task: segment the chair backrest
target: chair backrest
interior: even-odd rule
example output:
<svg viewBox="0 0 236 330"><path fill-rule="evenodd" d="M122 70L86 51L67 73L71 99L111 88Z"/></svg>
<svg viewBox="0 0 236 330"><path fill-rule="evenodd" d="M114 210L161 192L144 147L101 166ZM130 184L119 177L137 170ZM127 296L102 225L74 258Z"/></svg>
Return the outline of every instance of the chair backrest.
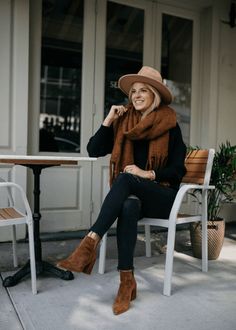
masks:
<svg viewBox="0 0 236 330"><path fill-rule="evenodd" d="M198 150L193 150L188 153L185 160L185 164L187 171L185 175L182 180L183 183L189 183L200 184L209 185L212 167L214 158L215 150L213 149L196 149Z"/></svg>

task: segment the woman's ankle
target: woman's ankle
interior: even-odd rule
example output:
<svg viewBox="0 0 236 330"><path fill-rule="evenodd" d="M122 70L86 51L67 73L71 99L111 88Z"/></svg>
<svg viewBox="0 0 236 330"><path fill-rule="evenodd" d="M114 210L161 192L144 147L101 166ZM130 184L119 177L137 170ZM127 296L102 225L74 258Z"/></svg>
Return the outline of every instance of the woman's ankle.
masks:
<svg viewBox="0 0 236 330"><path fill-rule="evenodd" d="M92 231L90 231L87 236L91 238L97 242L97 243L100 242L101 239L99 235L96 233Z"/></svg>

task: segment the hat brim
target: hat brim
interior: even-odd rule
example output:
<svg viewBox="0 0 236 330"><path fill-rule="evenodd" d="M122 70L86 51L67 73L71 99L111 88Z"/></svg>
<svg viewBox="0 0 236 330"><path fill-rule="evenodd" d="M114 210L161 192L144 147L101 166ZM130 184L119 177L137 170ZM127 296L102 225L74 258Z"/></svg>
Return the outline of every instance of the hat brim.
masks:
<svg viewBox="0 0 236 330"><path fill-rule="evenodd" d="M170 91L163 83L159 82L156 80L137 74L130 74L120 77L120 78L118 82L118 86L127 96L133 83L138 82L146 83L149 84L153 87L160 93L163 103L168 104L172 103L173 97Z"/></svg>

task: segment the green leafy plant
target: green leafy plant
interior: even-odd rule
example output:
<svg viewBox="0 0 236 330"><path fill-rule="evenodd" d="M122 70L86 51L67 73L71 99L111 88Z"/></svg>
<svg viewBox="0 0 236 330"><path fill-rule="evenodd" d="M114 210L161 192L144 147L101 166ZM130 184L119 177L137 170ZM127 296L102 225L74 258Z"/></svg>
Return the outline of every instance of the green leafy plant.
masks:
<svg viewBox="0 0 236 330"><path fill-rule="evenodd" d="M220 218L220 212L222 208L224 202L229 202L233 200L233 194L236 189L236 145L232 146L228 140L226 143L222 143L219 147L215 154L211 175L210 184L214 185L215 189L210 191L208 195L208 220L216 220Z"/></svg>
<svg viewBox="0 0 236 330"><path fill-rule="evenodd" d="M229 202L233 200L236 189L236 145L232 146L228 140L224 143L220 144L218 149L215 154L213 164L211 175L210 184L215 186L215 189L208 191L208 220L212 220L212 221L220 219L220 212L222 208L224 202ZM189 147L189 151L196 149L199 149L199 147ZM192 195L197 198L197 189Z"/></svg>

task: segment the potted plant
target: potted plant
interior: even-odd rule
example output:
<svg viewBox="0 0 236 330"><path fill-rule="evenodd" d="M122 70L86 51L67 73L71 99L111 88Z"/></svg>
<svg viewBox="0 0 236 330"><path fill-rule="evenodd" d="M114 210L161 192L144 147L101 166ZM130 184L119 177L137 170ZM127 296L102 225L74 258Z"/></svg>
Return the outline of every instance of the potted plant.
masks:
<svg viewBox="0 0 236 330"><path fill-rule="evenodd" d="M225 228L225 221L219 216L224 203L229 202L233 200L233 194L236 188L236 145L232 146L228 140L227 142L221 144L215 154L211 175L210 184L215 186L215 189L209 191L208 196L208 259L213 260L217 259L220 253L223 244ZM194 257L201 258L201 227L200 223L192 223L190 227L190 234L193 252ZM193 195L197 197L197 191L194 191Z"/></svg>

